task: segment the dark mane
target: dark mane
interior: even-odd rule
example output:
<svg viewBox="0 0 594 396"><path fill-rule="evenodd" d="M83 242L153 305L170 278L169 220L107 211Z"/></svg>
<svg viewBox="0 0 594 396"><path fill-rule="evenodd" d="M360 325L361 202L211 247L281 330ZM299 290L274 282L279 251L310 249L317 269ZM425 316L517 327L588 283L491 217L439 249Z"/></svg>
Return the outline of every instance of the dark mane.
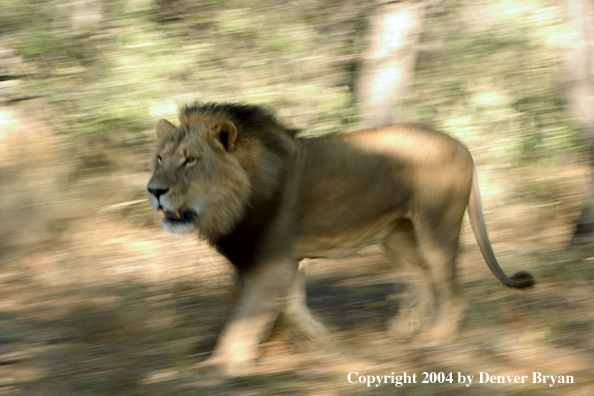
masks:
<svg viewBox="0 0 594 396"><path fill-rule="evenodd" d="M224 103L204 103L197 101L192 103L185 105L180 108L180 119L187 119L189 120L202 118L217 117L227 119L234 123L237 128L240 135L253 131L261 131L270 130L271 127L277 131L281 130L293 137L299 131L287 128L281 123L280 123L272 111L260 106L244 104Z"/></svg>

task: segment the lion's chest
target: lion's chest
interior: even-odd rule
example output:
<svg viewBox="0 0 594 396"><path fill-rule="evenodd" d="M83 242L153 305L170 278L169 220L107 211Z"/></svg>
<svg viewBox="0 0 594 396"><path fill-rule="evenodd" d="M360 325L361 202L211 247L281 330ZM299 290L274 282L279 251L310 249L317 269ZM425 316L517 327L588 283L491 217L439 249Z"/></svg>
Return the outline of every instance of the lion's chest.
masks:
<svg viewBox="0 0 594 396"><path fill-rule="evenodd" d="M362 249L370 245L383 243L393 228L396 216L387 216L369 224L352 229L348 229L332 232L323 233L319 232L313 232L300 236L297 246L297 251L300 259L305 258L333 258L333 259L350 257L354 255Z"/></svg>

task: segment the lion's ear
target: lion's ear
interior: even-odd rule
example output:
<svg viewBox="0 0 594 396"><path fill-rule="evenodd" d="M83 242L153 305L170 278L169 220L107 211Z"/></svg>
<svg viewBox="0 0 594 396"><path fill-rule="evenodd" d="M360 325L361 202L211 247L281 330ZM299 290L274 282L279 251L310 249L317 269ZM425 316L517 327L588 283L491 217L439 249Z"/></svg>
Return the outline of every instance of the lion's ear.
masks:
<svg viewBox="0 0 594 396"><path fill-rule="evenodd" d="M161 119L157 122L156 127L156 132L159 142L163 142L168 135L175 129L175 126L168 121L164 119Z"/></svg>
<svg viewBox="0 0 594 396"><path fill-rule="evenodd" d="M237 137L237 130L235 126L231 121L226 120L224 121L220 121L213 125L212 129L218 142L229 152L233 151Z"/></svg>

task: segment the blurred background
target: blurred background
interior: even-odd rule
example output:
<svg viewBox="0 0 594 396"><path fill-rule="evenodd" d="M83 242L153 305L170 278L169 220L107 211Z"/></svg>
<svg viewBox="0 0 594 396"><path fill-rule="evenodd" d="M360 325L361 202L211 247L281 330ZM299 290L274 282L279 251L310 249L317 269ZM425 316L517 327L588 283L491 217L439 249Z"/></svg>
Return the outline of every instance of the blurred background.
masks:
<svg viewBox="0 0 594 396"><path fill-rule="evenodd" d="M594 5L593 1L513 0L338 1L203 0L0 0L0 395L182 395L189 394L278 395L339 395L394 394L390 385L373 389L347 382L348 372L381 375L405 371L505 375L574 375L575 385L511 384L413 384L401 389L406 395L461 394L591 395L594 390L593 238L594 90ZM508 274L521 269L532 272L540 284L525 294L504 289L487 270L468 225L461 240L460 280L468 306L460 337L445 346L433 347L391 339L384 330L407 287L376 248L367 249L361 257L340 262L319 260L308 261L308 303L332 333L329 349L315 352L283 322L266 345L258 372L249 378L219 382L200 382L192 376L190 366L208 355L232 305L233 273L229 265L200 240L166 234L146 198L149 156L154 146L154 125L160 117L176 122L177 106L194 100L241 102L270 106L288 126L301 129L305 137L407 121L429 123L464 142L472 152L480 175L486 221L498 259Z"/></svg>

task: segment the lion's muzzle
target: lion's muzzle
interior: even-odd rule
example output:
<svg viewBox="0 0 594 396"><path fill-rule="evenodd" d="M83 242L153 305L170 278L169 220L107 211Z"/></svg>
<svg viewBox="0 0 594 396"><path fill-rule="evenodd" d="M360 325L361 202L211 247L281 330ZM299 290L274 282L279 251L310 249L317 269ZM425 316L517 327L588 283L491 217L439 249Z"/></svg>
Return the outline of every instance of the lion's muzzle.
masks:
<svg viewBox="0 0 594 396"><path fill-rule="evenodd" d="M162 206L160 201L160 197L168 192L170 190L167 188L164 189L160 188L153 188L149 186L147 189L150 203L156 211L162 209Z"/></svg>
<svg viewBox="0 0 594 396"><path fill-rule="evenodd" d="M163 210L164 215L163 222L163 226L166 231L177 234L186 234L194 231L196 227L195 223L197 220L197 216L194 212L190 211L181 211L171 212Z"/></svg>
<svg viewBox="0 0 594 396"><path fill-rule="evenodd" d="M148 192L152 195L158 200L160 196L165 194L170 190L167 188L163 189L159 188L155 188L147 187Z"/></svg>
<svg viewBox="0 0 594 396"><path fill-rule="evenodd" d="M166 231L177 234L188 234L196 229L197 214L193 210L177 209L170 208L165 199L164 201L165 195L169 192L169 188L157 188L148 186L147 189L150 203L156 211L162 211L164 215L163 222L163 226Z"/></svg>

